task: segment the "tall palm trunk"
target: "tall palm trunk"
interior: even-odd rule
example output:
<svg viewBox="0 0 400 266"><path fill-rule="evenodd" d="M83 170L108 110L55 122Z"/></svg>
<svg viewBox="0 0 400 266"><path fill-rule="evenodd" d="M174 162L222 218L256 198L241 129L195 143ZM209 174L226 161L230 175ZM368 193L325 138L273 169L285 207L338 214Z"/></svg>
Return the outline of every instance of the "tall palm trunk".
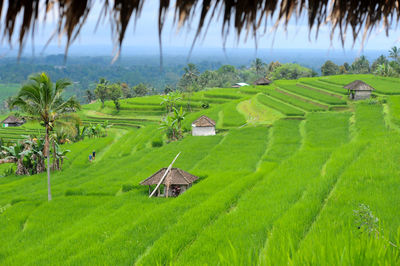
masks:
<svg viewBox="0 0 400 266"><path fill-rule="evenodd" d="M50 155L49 138L49 133L50 129L48 124L46 124L46 128L45 143L45 148L44 146L45 152L45 156L47 156L47 176L48 194L48 201L51 201L52 199L51 191L50 174Z"/></svg>

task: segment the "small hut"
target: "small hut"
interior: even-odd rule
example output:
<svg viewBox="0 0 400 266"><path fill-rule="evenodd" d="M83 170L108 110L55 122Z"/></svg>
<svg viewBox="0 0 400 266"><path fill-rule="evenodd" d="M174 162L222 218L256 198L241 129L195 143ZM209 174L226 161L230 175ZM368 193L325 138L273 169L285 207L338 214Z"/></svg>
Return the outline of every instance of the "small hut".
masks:
<svg viewBox="0 0 400 266"><path fill-rule="evenodd" d="M254 82L253 85L268 85L272 82L270 80L264 77L263 77L259 79Z"/></svg>
<svg viewBox="0 0 400 266"><path fill-rule="evenodd" d="M201 116L201 117L196 120L192 123L192 135L195 136L207 136L214 135L216 134L215 125L216 125L215 121L208 117L204 115Z"/></svg>
<svg viewBox="0 0 400 266"><path fill-rule="evenodd" d="M184 192L191 187L194 182L199 178L181 169L177 168L171 168L171 169L161 184L164 185L162 193L159 186L156 196L163 197L175 197ZM157 185L166 172L167 168L162 168L154 174L141 182L140 184L149 186L149 195L151 192L151 185Z"/></svg>
<svg viewBox="0 0 400 266"><path fill-rule="evenodd" d="M15 127L23 125L26 122L24 118L20 119L12 115L11 115L6 118L6 119L2 121L2 126L5 127Z"/></svg>
<svg viewBox="0 0 400 266"><path fill-rule="evenodd" d="M369 85L366 83L360 80L356 80L345 86L343 87L348 90L348 93L349 99L356 100L358 100L369 99L374 88Z"/></svg>

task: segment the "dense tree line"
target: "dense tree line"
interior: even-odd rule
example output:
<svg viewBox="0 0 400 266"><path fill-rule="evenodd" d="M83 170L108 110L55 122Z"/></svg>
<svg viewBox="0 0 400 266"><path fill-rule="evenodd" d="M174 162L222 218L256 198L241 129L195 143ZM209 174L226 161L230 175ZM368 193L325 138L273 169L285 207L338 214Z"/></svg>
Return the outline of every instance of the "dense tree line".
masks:
<svg viewBox="0 0 400 266"><path fill-rule="evenodd" d="M363 55L355 59L351 66L349 63L345 63L342 65L338 65L329 60L324 63L321 68L321 74L324 76L330 75L345 74L366 74L371 73L377 75L391 77L400 77L400 49L396 47L392 47L388 52L388 57L381 55L377 58L370 64L369 60Z"/></svg>

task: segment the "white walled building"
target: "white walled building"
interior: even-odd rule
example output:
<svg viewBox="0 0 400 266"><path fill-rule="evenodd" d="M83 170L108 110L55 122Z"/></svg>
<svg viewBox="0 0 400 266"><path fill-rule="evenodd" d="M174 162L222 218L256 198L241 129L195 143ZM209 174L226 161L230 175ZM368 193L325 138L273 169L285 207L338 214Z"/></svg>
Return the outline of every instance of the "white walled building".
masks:
<svg viewBox="0 0 400 266"><path fill-rule="evenodd" d="M216 134L215 125L216 125L215 121L204 115L201 116L201 117L196 120L192 123L192 135L195 136L207 136L214 135Z"/></svg>

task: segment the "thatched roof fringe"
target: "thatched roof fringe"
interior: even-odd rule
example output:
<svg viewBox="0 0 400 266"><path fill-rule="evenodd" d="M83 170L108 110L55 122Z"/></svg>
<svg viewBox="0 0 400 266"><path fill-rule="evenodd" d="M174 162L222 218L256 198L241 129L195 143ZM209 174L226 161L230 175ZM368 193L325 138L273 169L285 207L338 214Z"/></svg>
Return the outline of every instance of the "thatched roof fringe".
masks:
<svg viewBox="0 0 400 266"><path fill-rule="evenodd" d="M220 11L222 19L222 35L225 43L231 27L235 28L235 33L239 39L243 32L255 36L262 26L266 27L266 22L270 18L275 20L275 29L282 21L285 28L292 16L298 17L304 14L308 17L308 24L310 31L315 29L318 38L318 30L321 25L327 23L331 26L331 39L337 30L344 46L346 32L350 29L354 40L362 33L363 41L374 28L381 25L388 36L391 24L394 20L399 21L400 15L400 0L376 0L364 1L330 0L244 0L237 1L227 0L176 0L174 7L174 20L178 29L186 25L191 25L196 14L201 14L196 26L197 31L193 41L193 45L201 34L206 34L208 26L215 18L215 14ZM116 47L121 48L129 22L138 18L145 0L89 0L41 0L20 1L10 0L6 1L0 0L0 25L3 25L2 36L7 38L11 46L15 30L19 31L18 36L19 46L21 50L30 31L34 37L35 24L39 21L39 11L43 9L46 13L56 11L60 15L55 35L66 35L67 39L66 50L76 38L85 22L92 7L99 3L104 6L99 19L109 17ZM167 12L170 8L171 0L159 0L158 18L159 36L161 36Z"/></svg>
<svg viewBox="0 0 400 266"><path fill-rule="evenodd" d="M356 80L344 86L345 89L359 91L370 91L374 90L374 88L368 84L360 80Z"/></svg>

